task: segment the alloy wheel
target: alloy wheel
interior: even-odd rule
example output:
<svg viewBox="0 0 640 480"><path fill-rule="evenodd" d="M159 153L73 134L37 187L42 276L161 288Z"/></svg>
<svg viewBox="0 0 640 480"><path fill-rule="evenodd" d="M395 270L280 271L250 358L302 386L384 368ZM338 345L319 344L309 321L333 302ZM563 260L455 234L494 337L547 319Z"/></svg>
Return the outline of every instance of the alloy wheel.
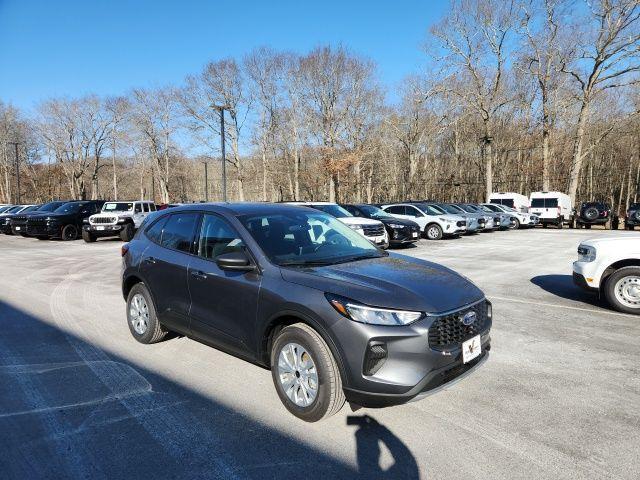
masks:
<svg viewBox="0 0 640 480"><path fill-rule="evenodd" d="M278 358L278 376L280 385L287 396L294 404L300 407L307 407L313 403L317 396L318 392L318 375L316 366L309 352L303 347L296 343L287 343L280 351Z"/></svg>
<svg viewBox="0 0 640 480"><path fill-rule="evenodd" d="M140 294L137 294L132 298L129 310L129 318L135 332L140 335L144 335L148 329L149 321L149 309L144 296Z"/></svg>

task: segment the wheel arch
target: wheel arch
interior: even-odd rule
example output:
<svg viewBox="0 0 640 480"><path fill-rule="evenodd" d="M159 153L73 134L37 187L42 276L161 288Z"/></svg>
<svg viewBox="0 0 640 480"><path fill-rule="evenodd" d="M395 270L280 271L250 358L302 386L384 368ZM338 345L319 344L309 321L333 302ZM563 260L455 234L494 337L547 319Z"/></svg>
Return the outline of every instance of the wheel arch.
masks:
<svg viewBox="0 0 640 480"><path fill-rule="evenodd" d="M600 280L600 290L605 286L608 279L612 274L621 268L633 266L640 267L640 259L624 259L613 263L604 270Z"/></svg>
<svg viewBox="0 0 640 480"><path fill-rule="evenodd" d="M348 380L344 366L341 353L337 347L330 334L317 322L307 315L303 313L295 311L286 311L277 314L270 318L264 327L263 332L259 340L257 360L270 369L270 356L273 340L278 333L287 326L297 323L302 323L314 329L321 337L325 342L335 359L342 379L343 386L347 384Z"/></svg>
<svg viewBox="0 0 640 480"><path fill-rule="evenodd" d="M129 293L134 286L139 283L144 283L144 281L138 276L134 274L130 274L123 282L122 289L123 296L126 302L128 297Z"/></svg>

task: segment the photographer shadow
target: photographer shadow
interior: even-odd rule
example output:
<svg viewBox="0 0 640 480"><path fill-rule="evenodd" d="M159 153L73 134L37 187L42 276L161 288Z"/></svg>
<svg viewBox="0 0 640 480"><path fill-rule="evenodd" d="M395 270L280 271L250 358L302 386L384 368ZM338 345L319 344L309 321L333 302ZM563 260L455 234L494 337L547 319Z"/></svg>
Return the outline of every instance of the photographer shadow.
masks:
<svg viewBox="0 0 640 480"><path fill-rule="evenodd" d="M347 417L347 425L354 425L358 427L355 434L359 477L369 479L419 479L420 477L418 465L412 453L402 441L386 427L368 415ZM384 471L380 463L382 453L381 444L385 445L392 456L394 463Z"/></svg>

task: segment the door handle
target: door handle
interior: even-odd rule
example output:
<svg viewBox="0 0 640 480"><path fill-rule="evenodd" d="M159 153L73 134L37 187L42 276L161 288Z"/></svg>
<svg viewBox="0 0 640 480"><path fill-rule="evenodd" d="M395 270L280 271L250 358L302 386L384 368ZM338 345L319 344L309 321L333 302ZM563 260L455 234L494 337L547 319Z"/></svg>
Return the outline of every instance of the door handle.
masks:
<svg viewBox="0 0 640 480"><path fill-rule="evenodd" d="M157 260L153 257L149 257L145 258L144 262L150 264L156 264L157 262Z"/></svg>
<svg viewBox="0 0 640 480"><path fill-rule="evenodd" d="M207 275L204 273L200 271L193 270L190 272L192 276L200 280L203 280L207 278Z"/></svg>

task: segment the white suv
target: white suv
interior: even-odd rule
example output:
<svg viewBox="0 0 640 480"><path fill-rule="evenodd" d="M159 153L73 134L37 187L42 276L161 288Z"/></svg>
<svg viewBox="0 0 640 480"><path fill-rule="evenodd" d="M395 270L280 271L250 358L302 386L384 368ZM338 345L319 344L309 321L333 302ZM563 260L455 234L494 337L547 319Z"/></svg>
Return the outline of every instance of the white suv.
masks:
<svg viewBox="0 0 640 480"><path fill-rule="evenodd" d="M640 314L640 239L636 237L609 237L588 240L581 242L578 248L578 260L573 263L573 279L575 284L587 290L602 293L613 308L625 313Z"/></svg>
<svg viewBox="0 0 640 480"><path fill-rule="evenodd" d="M108 237L119 236L122 241L130 241L146 217L151 213L156 211L156 206L154 202L148 201L120 201L116 202L105 202L100 213L90 216L83 227L82 237L88 243L95 242L98 237Z"/></svg>
<svg viewBox="0 0 640 480"><path fill-rule="evenodd" d="M388 213L399 218L403 218L412 220L418 224L427 238L431 240L439 240L445 235L459 235L467 231L466 219L462 216L443 213L443 211L429 204L416 202L418 203L407 203L383 205L382 209Z"/></svg>
<svg viewBox="0 0 640 480"><path fill-rule="evenodd" d="M533 214L518 212L513 208L503 204L486 203L481 205L486 207L495 212L504 213L512 216L515 220L510 226L511 228L516 229L521 228L525 226L534 227L539 223L539 217Z"/></svg>
<svg viewBox="0 0 640 480"><path fill-rule="evenodd" d="M288 204L306 206L322 211L337 218L343 223L364 236L374 244L382 248L388 248L389 244L389 238L383 223L381 221L360 217L356 217L344 208L335 203L329 202L287 202Z"/></svg>

